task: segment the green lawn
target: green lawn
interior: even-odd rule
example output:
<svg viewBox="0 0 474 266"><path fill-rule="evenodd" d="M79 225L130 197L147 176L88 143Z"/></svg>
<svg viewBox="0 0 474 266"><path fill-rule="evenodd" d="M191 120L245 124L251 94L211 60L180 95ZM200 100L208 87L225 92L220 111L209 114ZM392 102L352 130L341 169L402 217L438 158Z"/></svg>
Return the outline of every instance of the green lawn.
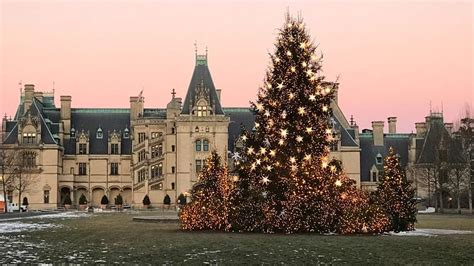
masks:
<svg viewBox="0 0 474 266"><path fill-rule="evenodd" d="M148 223L132 221L132 217L138 214L113 213L115 214L96 214L90 217L71 219L41 219L41 222L61 224L61 227L26 233L13 233L0 235L0 242L6 235L10 238L8 243L19 242L17 249L26 249L31 256L27 262L60 263L164 263L179 264L188 263L233 264L237 263L256 264L312 264L316 263L387 264L418 264L423 263L474 264L474 234L463 235L415 236L408 237L390 236L326 236L310 234L284 235L201 232L181 232L176 223ZM470 216L460 216L420 215L418 228L431 228L465 230L474 230L474 218ZM19 262L11 259L2 259L0 254L0 263ZM14 247L7 249L0 247L0 252L11 251ZM33 220L25 222L38 222Z"/></svg>

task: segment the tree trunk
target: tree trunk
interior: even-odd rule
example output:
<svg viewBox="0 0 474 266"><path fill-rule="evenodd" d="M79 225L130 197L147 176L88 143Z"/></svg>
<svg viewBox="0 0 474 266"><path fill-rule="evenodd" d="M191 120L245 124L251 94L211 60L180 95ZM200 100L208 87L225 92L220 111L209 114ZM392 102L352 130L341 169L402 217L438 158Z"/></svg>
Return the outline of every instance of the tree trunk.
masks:
<svg viewBox="0 0 474 266"><path fill-rule="evenodd" d="M4 208L4 212L6 213L8 212L7 195L6 186L4 178L4 175L2 178L2 185L3 191L4 203L5 207Z"/></svg>
<svg viewBox="0 0 474 266"><path fill-rule="evenodd" d="M469 207L469 211L472 216L473 213L473 207L472 200L473 202L472 193L472 182L470 182L469 187L468 193Z"/></svg>
<svg viewBox="0 0 474 266"><path fill-rule="evenodd" d="M442 213L444 212L443 207L443 199L442 192L440 189L439 194L439 199L440 203L439 208L439 212Z"/></svg>

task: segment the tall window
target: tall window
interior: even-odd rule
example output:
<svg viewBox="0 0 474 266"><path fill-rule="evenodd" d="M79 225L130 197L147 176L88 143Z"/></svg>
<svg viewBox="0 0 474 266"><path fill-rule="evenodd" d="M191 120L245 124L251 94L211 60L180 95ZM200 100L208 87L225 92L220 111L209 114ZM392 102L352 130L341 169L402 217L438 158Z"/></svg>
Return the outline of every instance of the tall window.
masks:
<svg viewBox="0 0 474 266"><path fill-rule="evenodd" d="M141 150L138 154L138 162L140 162L146 159L146 154L145 150Z"/></svg>
<svg viewBox="0 0 474 266"><path fill-rule="evenodd" d="M162 145L161 143L153 146L152 145L151 152L151 157L154 158L161 156L163 152Z"/></svg>
<svg viewBox="0 0 474 266"><path fill-rule="evenodd" d="M200 174L199 173L201 172L202 168L202 160L196 160L196 173Z"/></svg>
<svg viewBox="0 0 474 266"><path fill-rule="evenodd" d="M373 171L375 172L372 172L372 182L377 182L378 181L377 178L377 172Z"/></svg>
<svg viewBox="0 0 474 266"><path fill-rule="evenodd" d="M203 143L203 149L204 151L208 151L209 149L209 144L208 140L204 140Z"/></svg>
<svg viewBox="0 0 474 266"><path fill-rule="evenodd" d="M141 142L145 141L145 133L141 132L143 133L138 133L138 143L143 143Z"/></svg>
<svg viewBox="0 0 474 266"><path fill-rule="evenodd" d="M175 152L175 145L172 145L171 148L172 152Z"/></svg>
<svg viewBox="0 0 474 266"><path fill-rule="evenodd" d="M79 143L79 154L87 154L87 144L85 143Z"/></svg>
<svg viewBox="0 0 474 266"><path fill-rule="evenodd" d="M197 151L201 151L201 140L196 140L195 150Z"/></svg>
<svg viewBox="0 0 474 266"><path fill-rule="evenodd" d="M175 166L172 166L171 168L171 172L174 173L175 173Z"/></svg>
<svg viewBox="0 0 474 266"><path fill-rule="evenodd" d="M87 175L87 164L85 163L79 163L79 175Z"/></svg>
<svg viewBox="0 0 474 266"><path fill-rule="evenodd" d="M152 178L159 177L163 175L162 171L162 167L163 167L162 163L155 165L152 166L151 172L151 176Z"/></svg>
<svg viewBox="0 0 474 266"><path fill-rule="evenodd" d="M111 146L111 154L119 154L119 144L117 143L112 143Z"/></svg>
<svg viewBox="0 0 474 266"><path fill-rule="evenodd" d="M146 178L146 170L144 169L140 170L138 172L138 182L143 182Z"/></svg>
<svg viewBox="0 0 474 266"><path fill-rule="evenodd" d="M44 190L44 203L46 204L50 203L49 202L50 191L48 190Z"/></svg>
<svg viewBox="0 0 474 266"><path fill-rule="evenodd" d="M37 133L23 133L23 144L35 144L36 134Z"/></svg>
<svg viewBox="0 0 474 266"><path fill-rule="evenodd" d="M119 164L117 163L111 163L110 166L111 167L110 171L111 175L118 175L119 173Z"/></svg>
<svg viewBox="0 0 474 266"><path fill-rule="evenodd" d="M23 154L24 166L27 168L35 168L36 166L36 153L32 152L26 152Z"/></svg>

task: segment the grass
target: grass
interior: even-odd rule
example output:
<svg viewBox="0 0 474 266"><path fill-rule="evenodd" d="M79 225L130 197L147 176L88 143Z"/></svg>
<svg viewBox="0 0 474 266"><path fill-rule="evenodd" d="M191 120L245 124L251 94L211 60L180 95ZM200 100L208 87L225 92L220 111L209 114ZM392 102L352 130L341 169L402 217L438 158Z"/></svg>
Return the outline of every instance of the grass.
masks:
<svg viewBox="0 0 474 266"><path fill-rule="evenodd" d="M12 234L12 237L31 244L34 248L31 253L36 253L37 258L29 262L60 263L107 263L200 264L204 263L217 264L304 264L327 263L374 264L474 264L473 244L474 234L462 235L443 235L432 237L362 236L358 235L344 236L326 236L310 234L288 235L279 235L203 232L181 232L176 223L148 223L132 221L132 217L138 214L114 213L116 214L99 214L85 218L43 221L64 225L57 228L27 233ZM432 228L466 230L474 230L474 220L472 216L440 215L419 215L417 228Z"/></svg>

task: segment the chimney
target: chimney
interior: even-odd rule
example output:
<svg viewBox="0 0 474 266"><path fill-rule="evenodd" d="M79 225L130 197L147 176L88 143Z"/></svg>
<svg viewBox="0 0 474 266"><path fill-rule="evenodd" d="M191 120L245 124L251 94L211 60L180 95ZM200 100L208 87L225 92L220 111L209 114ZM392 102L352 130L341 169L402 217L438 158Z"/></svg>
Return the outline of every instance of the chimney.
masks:
<svg viewBox="0 0 474 266"><path fill-rule="evenodd" d="M426 123L424 122L417 122L416 124L415 122L416 132L416 137L419 138L424 138L425 135L427 131Z"/></svg>
<svg viewBox="0 0 474 266"><path fill-rule="evenodd" d="M0 144L2 144L5 138L6 132L6 126L7 118L6 113L5 115L2 119L2 127L0 137Z"/></svg>
<svg viewBox="0 0 474 266"><path fill-rule="evenodd" d="M71 103L72 97L70 96L60 96L61 107L60 112L60 120L62 121L63 125L63 131L67 136L70 134L71 126Z"/></svg>
<svg viewBox="0 0 474 266"><path fill-rule="evenodd" d="M373 136L374 146L383 146L384 144L384 121L374 121L372 122L373 132Z"/></svg>
<svg viewBox="0 0 474 266"><path fill-rule="evenodd" d="M26 113L29 109L33 101L34 93L34 89L35 85L33 84L25 84L24 89L24 113Z"/></svg>
<svg viewBox="0 0 474 266"><path fill-rule="evenodd" d="M131 121L136 120L143 115L144 99L143 97L133 96L131 96L130 99L130 119Z"/></svg>
<svg viewBox="0 0 474 266"><path fill-rule="evenodd" d="M394 134L398 133L396 131L396 127L397 117L389 117L388 120L389 130L389 134Z"/></svg>
<svg viewBox="0 0 474 266"><path fill-rule="evenodd" d="M450 134L452 134L453 129L454 125L453 123L445 123L445 125L444 123L445 127L449 133Z"/></svg>
<svg viewBox="0 0 474 266"><path fill-rule="evenodd" d="M216 89L218 100L220 103L221 101L221 89Z"/></svg>

